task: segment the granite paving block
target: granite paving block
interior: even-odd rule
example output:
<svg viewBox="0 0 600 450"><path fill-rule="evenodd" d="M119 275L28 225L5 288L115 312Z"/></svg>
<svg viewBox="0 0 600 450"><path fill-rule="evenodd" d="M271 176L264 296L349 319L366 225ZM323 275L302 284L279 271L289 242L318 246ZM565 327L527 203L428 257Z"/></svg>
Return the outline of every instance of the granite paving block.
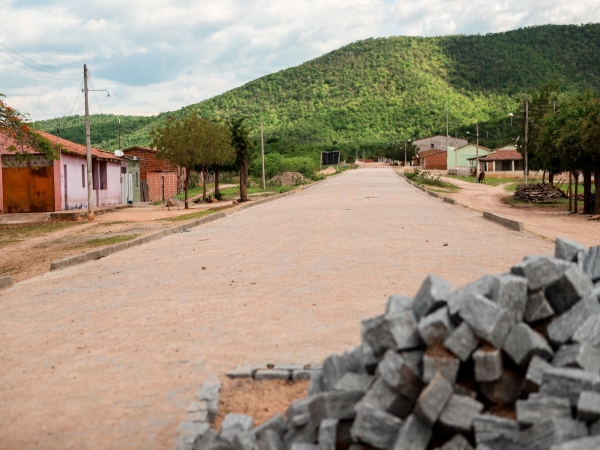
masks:
<svg viewBox="0 0 600 450"><path fill-rule="evenodd" d="M590 248L586 253L583 264L583 269L587 276L594 282L600 280L600 246L596 246Z"/></svg>
<svg viewBox="0 0 600 450"><path fill-rule="evenodd" d="M400 313L408 311L411 312L413 311L413 304L414 300L412 297L397 295L391 295L387 300L385 313L386 315Z"/></svg>
<svg viewBox="0 0 600 450"><path fill-rule="evenodd" d="M454 328L448 313L447 307L444 306L421 318L418 324L418 331L422 339L428 347L438 344L442 344L446 338L450 335Z"/></svg>
<svg viewBox="0 0 600 450"><path fill-rule="evenodd" d="M485 276L458 289L451 294L447 302L450 315L453 317L457 316L460 310L468 299L472 298L479 294L480 295L490 298L491 294L493 280L493 276L489 275L485 275Z"/></svg>
<svg viewBox="0 0 600 450"><path fill-rule="evenodd" d="M473 448L468 440L461 434L456 434L453 438L448 441L441 447L437 450L473 450Z"/></svg>
<svg viewBox="0 0 600 450"><path fill-rule="evenodd" d="M572 340L576 342L587 343L591 345L596 346L600 345L600 313L598 314L594 314L587 318L583 324L577 329L573 335Z"/></svg>
<svg viewBox="0 0 600 450"><path fill-rule="evenodd" d="M480 338L476 336L466 322L462 322L446 339L444 342L444 346L450 351L458 357L461 361L466 362L469 358L472 352L476 349L480 342Z"/></svg>
<svg viewBox="0 0 600 450"><path fill-rule="evenodd" d="M395 339L390 330L389 324L384 315L361 321L361 334L363 342L366 342L371 348L376 358L380 357L388 350L396 347Z"/></svg>
<svg viewBox="0 0 600 450"><path fill-rule="evenodd" d="M388 350L378 367L379 374L388 385L408 399L412 401L416 400L422 388L423 384L421 379L413 370L403 357L392 350Z"/></svg>
<svg viewBox="0 0 600 450"><path fill-rule="evenodd" d="M311 369L301 369L299 370L295 370L292 372L292 376L291 378L293 382L305 380L310 380L313 370Z"/></svg>
<svg viewBox="0 0 600 450"><path fill-rule="evenodd" d="M399 353L404 359L409 366L413 371L416 374L420 377L422 377L423 371L423 364L424 350L413 350L409 351L403 351Z"/></svg>
<svg viewBox="0 0 600 450"><path fill-rule="evenodd" d="M361 346L362 348L362 364L366 371L370 374L374 374L377 365L381 357L376 357L372 348L367 342L362 342Z"/></svg>
<svg viewBox="0 0 600 450"><path fill-rule="evenodd" d="M255 372L254 377L255 381L268 380L288 380L292 377L290 371L286 370L264 369L260 369Z"/></svg>
<svg viewBox="0 0 600 450"><path fill-rule="evenodd" d="M259 450L285 450L285 446L283 441L278 433L270 429L263 432L257 441Z"/></svg>
<svg viewBox="0 0 600 450"><path fill-rule="evenodd" d="M516 364L526 368L534 354L547 360L553 357L554 353L546 339L536 332L528 325L524 323L520 323L512 326L502 346L502 348Z"/></svg>
<svg viewBox="0 0 600 450"><path fill-rule="evenodd" d="M487 348L485 349L482 348L475 351L472 356L474 364L474 369L475 381L480 382L490 382L497 381L503 373L503 367L502 356L500 350Z"/></svg>
<svg viewBox="0 0 600 450"><path fill-rule="evenodd" d="M547 329L548 339L555 345L559 345L567 342L586 321L590 317L594 315L600 314L600 305L597 299L582 299L563 314L557 317L548 325Z"/></svg>
<svg viewBox="0 0 600 450"><path fill-rule="evenodd" d="M313 370L310 376L310 380L308 389L307 394L310 395L317 394L324 391L323 374L322 370Z"/></svg>
<svg viewBox="0 0 600 450"><path fill-rule="evenodd" d="M512 444L518 442L519 436L519 425L517 421L488 414L482 414L475 417L473 421L473 426L477 445L486 444L492 447L508 447Z"/></svg>
<svg viewBox="0 0 600 450"><path fill-rule="evenodd" d="M478 401L468 396L453 394L448 403L442 412L439 419L439 424L445 429L451 432L458 433L468 433L472 430L473 421L478 414L483 410L484 405Z"/></svg>
<svg viewBox="0 0 600 450"><path fill-rule="evenodd" d="M580 368L593 373L600 374L600 348L598 347L587 344L576 343L561 346L552 360L552 365L558 367L567 367Z"/></svg>
<svg viewBox="0 0 600 450"><path fill-rule="evenodd" d="M319 445L310 443L302 442L295 442L291 444L290 450L319 450Z"/></svg>
<svg viewBox="0 0 600 450"><path fill-rule="evenodd" d="M527 323L534 323L552 317L555 313L546 297L543 289L538 290L528 294L524 318Z"/></svg>
<svg viewBox="0 0 600 450"><path fill-rule="evenodd" d="M310 413L305 413L295 416L294 418L290 423L283 436L284 447L289 450L294 443L309 443L313 444L317 442L316 426L310 419Z"/></svg>
<svg viewBox="0 0 600 450"><path fill-rule="evenodd" d="M446 303L452 291L452 286L448 281L436 275L432 274L427 277L414 298L414 307L413 307L416 318L419 319Z"/></svg>
<svg viewBox="0 0 600 450"><path fill-rule="evenodd" d="M600 419L592 423L589 427L589 432L590 436L600 436Z"/></svg>
<svg viewBox="0 0 600 450"><path fill-rule="evenodd" d="M252 432L244 431L235 434L232 442L236 450L255 450L258 446L257 440L255 436Z"/></svg>
<svg viewBox="0 0 600 450"><path fill-rule="evenodd" d="M423 358L423 380L426 384L431 381L437 372L440 372L446 379L452 383L456 381L457 374L460 367L460 360L450 354L445 355L429 354L425 354Z"/></svg>
<svg viewBox="0 0 600 450"><path fill-rule="evenodd" d="M356 361L349 355L339 355L333 354L324 360L322 371L324 391L332 391L336 383L348 372L354 372L360 369L359 365L362 366L362 361L359 361L358 365ZM364 372L364 367L362 371Z"/></svg>
<svg viewBox="0 0 600 450"><path fill-rule="evenodd" d="M366 393L360 403L365 403L399 417L404 417L413 409L413 402L402 395L390 387L388 385L383 379L379 377L374 382Z"/></svg>
<svg viewBox="0 0 600 450"><path fill-rule="evenodd" d="M354 410L354 406L365 394L361 391L333 391L315 395L309 403L308 408L313 423L318 424L324 419L328 418L337 419L349 419L353 418L355 414Z"/></svg>
<svg viewBox="0 0 600 450"><path fill-rule="evenodd" d="M226 376L232 379L241 378L252 378L252 372L253 372L251 368L237 368L228 372L227 371Z"/></svg>
<svg viewBox="0 0 600 450"><path fill-rule="evenodd" d="M593 284L583 271L573 263L564 272L559 279L545 288L545 294L548 301L557 314L561 314L570 308L581 299L591 297L593 290Z"/></svg>
<svg viewBox="0 0 600 450"><path fill-rule="evenodd" d="M500 348L510 328L511 320L507 311L500 307L492 301L480 295L477 295L468 299L463 306L459 313L460 317L466 322L475 334L495 347Z"/></svg>
<svg viewBox="0 0 600 450"><path fill-rule="evenodd" d="M559 444L554 445L550 447L550 450L585 450L600 449L600 436L593 436L591 437L583 437Z"/></svg>
<svg viewBox="0 0 600 450"><path fill-rule="evenodd" d="M547 397L541 396L532 398L531 396L526 400L516 400L516 413L518 422L523 425L526 426L552 418L571 418L571 406L569 400L565 398L555 397Z"/></svg>
<svg viewBox="0 0 600 450"><path fill-rule="evenodd" d="M508 312L513 322L516 323L523 321L526 306L528 297L528 282L526 278L509 274L503 274L493 277L492 281L491 298L502 308Z"/></svg>
<svg viewBox="0 0 600 450"><path fill-rule="evenodd" d="M585 423L569 418L552 418L545 421L533 424L532 426L521 431L519 442L528 449L536 450L549 449L554 445L587 436L588 430Z"/></svg>
<svg viewBox="0 0 600 450"><path fill-rule="evenodd" d="M439 371L422 391L418 398L414 409L414 413L425 422L431 425L435 424L443 410L453 393L453 386Z"/></svg>
<svg viewBox="0 0 600 450"><path fill-rule="evenodd" d="M325 419L320 422L318 433L318 446L319 450L336 450L337 433L337 429L339 421L338 419Z"/></svg>
<svg viewBox="0 0 600 450"><path fill-rule="evenodd" d="M392 415L367 404L361 403L357 408L355 420L351 429L351 434L354 439L358 441L369 445L377 449L386 450L392 450L395 441L399 431L403 424L402 420Z"/></svg>
<svg viewBox="0 0 600 450"><path fill-rule="evenodd" d="M506 405L511 404L521 396L524 380L518 373L505 369L499 380L494 382L480 382L479 385L480 392L493 403L502 404Z"/></svg>
<svg viewBox="0 0 600 450"><path fill-rule="evenodd" d="M516 275L524 277L528 279L528 289L534 291L541 288L545 288L559 279L567 268L571 265L569 262L554 258L552 258L542 255L535 256L526 258L521 262L511 268L511 272Z"/></svg>
<svg viewBox="0 0 600 450"><path fill-rule="evenodd" d="M544 370L540 389L540 393L545 396L560 397L569 399L571 406L576 408L581 392L594 390L599 381L599 376L579 369L550 367Z"/></svg>
<svg viewBox="0 0 600 450"><path fill-rule="evenodd" d="M412 414L405 419L405 421L399 432L396 440L394 444L393 450L426 450L432 435L432 430L431 425L423 421L418 417Z"/></svg>
<svg viewBox="0 0 600 450"><path fill-rule="evenodd" d="M403 312L388 313L385 317L387 321L389 330L393 338L393 349L398 350L407 350L422 347L424 344L419 333L417 319L412 311L401 311Z"/></svg>
<svg viewBox="0 0 600 450"><path fill-rule="evenodd" d="M350 372L346 372L343 376L336 384L334 387L334 390L350 391L361 391L366 392L366 391L374 380L374 376L367 374L359 374Z"/></svg>
<svg viewBox="0 0 600 450"><path fill-rule="evenodd" d="M583 391L580 395L577 405L577 416L579 420L587 421L589 422L594 421L600 419L600 393L591 391Z"/></svg>
<svg viewBox="0 0 600 450"><path fill-rule="evenodd" d="M309 403L320 394L310 394L305 397L291 402L286 412L286 420L288 423L296 416L309 412Z"/></svg>
<svg viewBox="0 0 600 450"><path fill-rule="evenodd" d="M284 433L287 427L286 422L281 413L279 413L274 416L253 429L252 432L257 439L261 434L268 429L275 431L280 434L280 435Z"/></svg>
<svg viewBox="0 0 600 450"><path fill-rule="evenodd" d="M249 431L253 426L254 420L252 416L241 414L233 413L229 413L225 415L225 416L223 421L221 425L220 436L230 442L233 442L234 435L240 432Z"/></svg>
<svg viewBox="0 0 600 450"><path fill-rule="evenodd" d="M561 259L570 262L576 262L584 256L587 251L586 247L579 243L570 239L562 237L557 237L555 244L555 258Z"/></svg>

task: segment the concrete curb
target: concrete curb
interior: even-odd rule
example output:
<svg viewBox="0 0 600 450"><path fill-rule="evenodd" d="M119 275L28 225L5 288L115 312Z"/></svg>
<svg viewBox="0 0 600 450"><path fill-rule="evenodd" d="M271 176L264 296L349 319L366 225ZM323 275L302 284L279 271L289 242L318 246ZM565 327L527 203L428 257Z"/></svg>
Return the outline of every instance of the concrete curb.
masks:
<svg viewBox="0 0 600 450"><path fill-rule="evenodd" d="M9 288L13 286L13 280L12 276L2 276L4 277L0 277L0 290Z"/></svg>
<svg viewBox="0 0 600 450"><path fill-rule="evenodd" d="M457 205L458 204L456 200L448 197L443 197L443 201L449 203L453 205Z"/></svg>
<svg viewBox="0 0 600 450"><path fill-rule="evenodd" d="M522 222L520 222L499 216L490 212L483 211L483 218L493 221L510 229L520 232L524 232L524 226Z"/></svg>
<svg viewBox="0 0 600 450"><path fill-rule="evenodd" d="M427 194L431 196L436 198L440 198L440 195L437 193L433 191L427 190L426 189Z"/></svg>
<svg viewBox="0 0 600 450"><path fill-rule="evenodd" d="M191 228L223 218L226 216L224 212L218 212L193 221L189 223L162 230L153 234L117 244L101 248L96 250L65 258L51 263L50 271L60 270L71 266L80 264L107 256L113 253L121 251L149 242L157 240L172 234L183 232L183 228Z"/></svg>
<svg viewBox="0 0 600 450"><path fill-rule="evenodd" d="M71 266L80 264L107 256L113 253L121 251L156 240L160 239L169 235L183 232L183 228L191 228L217 220L226 217L226 215L271 201L294 194L308 188L309 188L326 180L322 180L304 187L300 190L296 189L259 200L242 203L239 207L234 210L225 211L214 213L185 224L162 230L153 234L92 251L68 257L51 263L50 271L60 270ZM2 285L0 283L0 290Z"/></svg>

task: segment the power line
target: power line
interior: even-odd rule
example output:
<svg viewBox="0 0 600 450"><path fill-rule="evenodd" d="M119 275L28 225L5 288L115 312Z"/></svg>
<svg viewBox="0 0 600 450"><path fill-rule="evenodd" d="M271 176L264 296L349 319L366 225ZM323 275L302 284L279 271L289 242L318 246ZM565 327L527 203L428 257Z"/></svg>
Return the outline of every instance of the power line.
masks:
<svg viewBox="0 0 600 450"><path fill-rule="evenodd" d="M4 44L5 43L0 43L3 46L15 54L36 64L37 65L48 68L58 71L64 71L64 69L57 69L53 67L44 65L37 62L20 54ZM79 70L75 70L71 71L67 72L74 73L79 73ZM37 68L36 68L38 70L42 70Z"/></svg>
<svg viewBox="0 0 600 450"><path fill-rule="evenodd" d="M96 95L95 92L91 77L91 72L88 70L89 75L90 79L90 85L92 86L92 90L96 99L100 112L101 116L102 115L102 111L100 106Z"/></svg>
<svg viewBox="0 0 600 450"><path fill-rule="evenodd" d="M0 52L1 52L14 59L18 62L22 64L24 64L34 69L35 70L57 76L69 76L67 75L57 74L55 73L40 69L32 65L25 62L19 60L13 56L1 49L0 48Z"/></svg>
<svg viewBox="0 0 600 450"><path fill-rule="evenodd" d="M22 70L35 75L39 77L57 81L65 81L76 80L80 79L79 77L75 78L53 78L42 75L38 74L40 73L33 72L17 65L14 63L0 56L0 60L1 59L5 61Z"/></svg>
<svg viewBox="0 0 600 450"><path fill-rule="evenodd" d="M82 80L79 88L78 91L76 98L70 113L68 117L70 117L72 115L73 111L78 99L78 97L81 91L81 87L83 83L83 80Z"/></svg>

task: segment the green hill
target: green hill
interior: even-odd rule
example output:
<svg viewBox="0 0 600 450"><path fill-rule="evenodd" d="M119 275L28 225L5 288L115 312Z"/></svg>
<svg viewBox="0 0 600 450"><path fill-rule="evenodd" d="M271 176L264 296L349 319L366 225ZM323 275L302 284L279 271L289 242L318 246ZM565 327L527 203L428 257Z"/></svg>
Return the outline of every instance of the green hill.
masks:
<svg viewBox="0 0 600 450"><path fill-rule="evenodd" d="M478 120L494 135L494 144L511 137L507 113L515 109L515 99L518 94L556 77L565 92L581 92L588 88L600 90L600 24L582 25L546 25L487 35L431 37L398 37L370 39L353 43L303 64L265 76L205 101L175 111L151 117L121 116L121 146L149 145L148 131L169 117L180 117L193 107L206 117L226 117L241 113L248 115L256 131L261 117L264 121L269 151L293 154L303 153L306 149L333 145L348 148L383 145L395 137L406 138L422 137L445 129L445 109L449 106L450 132L459 127L461 134ZM107 149L117 149L117 116L93 115L92 120L92 140L94 145ZM77 116L36 122L39 128L54 133L58 121L62 124L61 137L83 143L83 118ZM484 131L481 145L486 145Z"/></svg>

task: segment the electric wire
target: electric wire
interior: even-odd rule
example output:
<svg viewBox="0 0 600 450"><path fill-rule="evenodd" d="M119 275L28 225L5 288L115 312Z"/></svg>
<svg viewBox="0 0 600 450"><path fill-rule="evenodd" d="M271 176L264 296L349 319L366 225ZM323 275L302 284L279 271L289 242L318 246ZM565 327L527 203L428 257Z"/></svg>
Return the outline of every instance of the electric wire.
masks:
<svg viewBox="0 0 600 450"><path fill-rule="evenodd" d="M101 116L103 114L96 95L92 81L91 72L88 70L89 75L90 79L90 85L92 86L92 90L94 93L95 99L96 97L97 104L99 108Z"/></svg>
<svg viewBox="0 0 600 450"><path fill-rule="evenodd" d="M10 64L22 70L35 75L42 78L58 81L67 81L76 80L80 79L80 77L74 78L53 78L46 76L38 74L40 73L33 72L17 65L14 63L0 56L0 60L1 59Z"/></svg>
<svg viewBox="0 0 600 450"><path fill-rule="evenodd" d="M24 56L12 49L3 43L0 43L3 46L15 54L21 57L22 58L32 62L37 65L58 71L66 71L63 69L57 69L53 67L44 65ZM70 70L66 72L74 73L78 73L80 71L78 70ZM17 58L12 57L16 60ZM36 70L40 70L42 69L38 69Z"/></svg>
<svg viewBox="0 0 600 450"><path fill-rule="evenodd" d="M14 59L18 62L22 64L24 64L36 70L56 76L69 76L71 75L63 74L59 74L40 69L32 65L25 62L19 60L13 56L1 49L0 48L0 52L1 52Z"/></svg>
<svg viewBox="0 0 600 450"><path fill-rule="evenodd" d="M74 103L70 113L68 117L70 117L72 114L77 102L79 94L80 94L82 85L83 85L83 80L82 80Z"/></svg>

